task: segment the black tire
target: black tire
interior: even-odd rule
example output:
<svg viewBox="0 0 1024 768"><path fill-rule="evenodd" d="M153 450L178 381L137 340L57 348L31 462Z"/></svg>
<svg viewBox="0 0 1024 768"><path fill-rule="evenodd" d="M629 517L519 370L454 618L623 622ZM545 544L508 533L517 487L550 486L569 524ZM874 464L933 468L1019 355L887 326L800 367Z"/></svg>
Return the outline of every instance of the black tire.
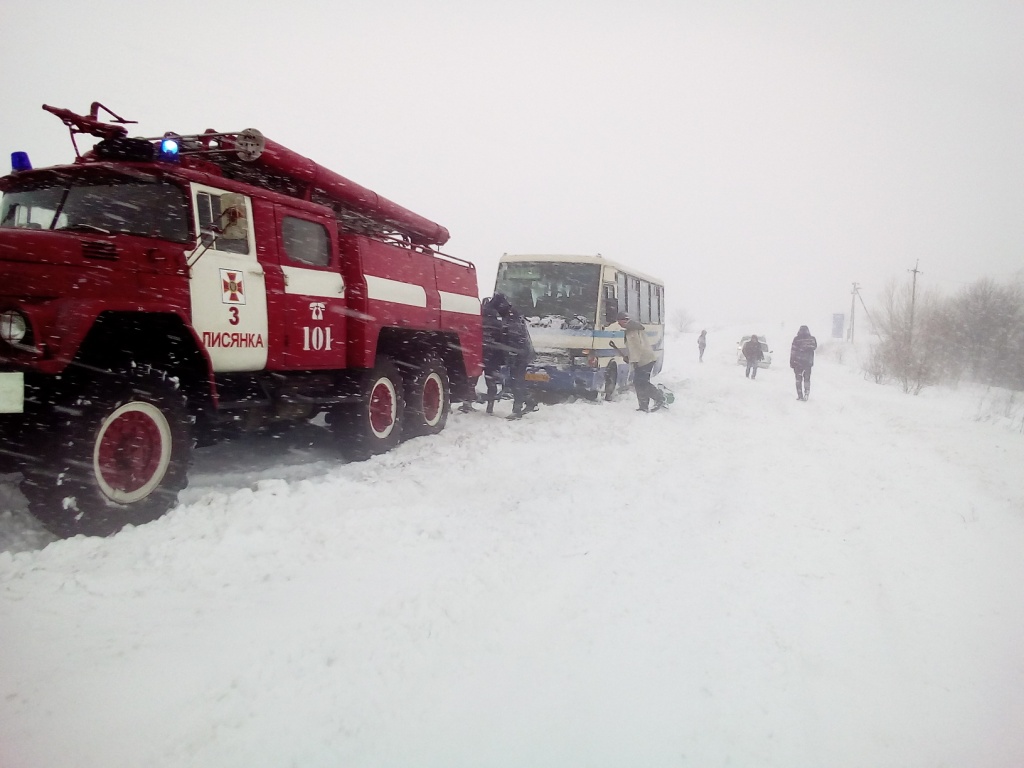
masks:
<svg viewBox="0 0 1024 768"><path fill-rule="evenodd" d="M343 453L351 460L364 460L374 455L389 451L401 440L405 406L401 376L396 366L390 360L384 359L371 371L365 375L360 385L360 402L344 407L339 411L337 419L332 419L331 425L339 434Z"/></svg>
<svg viewBox="0 0 1024 768"><path fill-rule="evenodd" d="M138 525L156 519L176 504L178 492L185 486L192 448L191 427L184 396L176 384L161 371L145 368L93 380L52 410L47 433L36 441L36 459L23 469L22 489L33 515L56 536L66 537L80 534L102 536L113 534L128 524Z"/></svg>
<svg viewBox="0 0 1024 768"><path fill-rule="evenodd" d="M406 409L403 430L403 437L407 438L416 436L437 434L445 428L451 405L450 384L446 368L441 361L435 358L430 358L420 366L406 388Z"/></svg>

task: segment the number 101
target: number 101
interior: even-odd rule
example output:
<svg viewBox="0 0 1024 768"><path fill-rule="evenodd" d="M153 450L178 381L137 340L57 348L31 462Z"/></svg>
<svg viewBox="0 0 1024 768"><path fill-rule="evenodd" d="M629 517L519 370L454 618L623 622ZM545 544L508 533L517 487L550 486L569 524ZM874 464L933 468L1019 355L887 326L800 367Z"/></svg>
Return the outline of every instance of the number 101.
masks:
<svg viewBox="0 0 1024 768"><path fill-rule="evenodd" d="M303 335L304 339L303 346L304 351L332 351L332 328L314 327L305 326L303 329Z"/></svg>

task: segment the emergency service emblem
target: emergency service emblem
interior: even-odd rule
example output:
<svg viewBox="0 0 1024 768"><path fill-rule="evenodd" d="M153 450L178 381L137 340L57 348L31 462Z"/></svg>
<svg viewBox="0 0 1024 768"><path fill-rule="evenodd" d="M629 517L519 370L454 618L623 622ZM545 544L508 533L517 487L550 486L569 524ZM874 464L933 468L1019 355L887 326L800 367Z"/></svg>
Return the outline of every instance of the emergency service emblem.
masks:
<svg viewBox="0 0 1024 768"><path fill-rule="evenodd" d="M221 267L220 272L222 291L222 303L230 305L242 305L246 304L246 300L243 283L243 276L241 270L224 269Z"/></svg>

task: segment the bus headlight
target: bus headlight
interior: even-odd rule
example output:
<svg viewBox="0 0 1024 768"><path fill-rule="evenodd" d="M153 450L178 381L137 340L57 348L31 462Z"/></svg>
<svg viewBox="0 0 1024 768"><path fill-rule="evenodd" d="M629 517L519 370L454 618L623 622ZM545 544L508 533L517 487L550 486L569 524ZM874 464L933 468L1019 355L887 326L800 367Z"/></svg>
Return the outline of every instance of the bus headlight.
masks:
<svg viewBox="0 0 1024 768"><path fill-rule="evenodd" d="M14 344L20 343L25 337L28 331L28 325L26 319L20 312L13 310L8 310L0 314L0 338L9 343Z"/></svg>

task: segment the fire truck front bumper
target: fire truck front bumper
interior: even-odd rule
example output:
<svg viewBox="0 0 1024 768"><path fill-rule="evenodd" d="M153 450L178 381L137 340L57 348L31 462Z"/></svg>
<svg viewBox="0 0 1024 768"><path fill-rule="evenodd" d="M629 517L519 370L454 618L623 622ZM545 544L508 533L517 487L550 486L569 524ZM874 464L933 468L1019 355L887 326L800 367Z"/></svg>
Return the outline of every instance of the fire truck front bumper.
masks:
<svg viewBox="0 0 1024 768"><path fill-rule="evenodd" d="M0 372L0 413L24 413L24 374L20 372Z"/></svg>

